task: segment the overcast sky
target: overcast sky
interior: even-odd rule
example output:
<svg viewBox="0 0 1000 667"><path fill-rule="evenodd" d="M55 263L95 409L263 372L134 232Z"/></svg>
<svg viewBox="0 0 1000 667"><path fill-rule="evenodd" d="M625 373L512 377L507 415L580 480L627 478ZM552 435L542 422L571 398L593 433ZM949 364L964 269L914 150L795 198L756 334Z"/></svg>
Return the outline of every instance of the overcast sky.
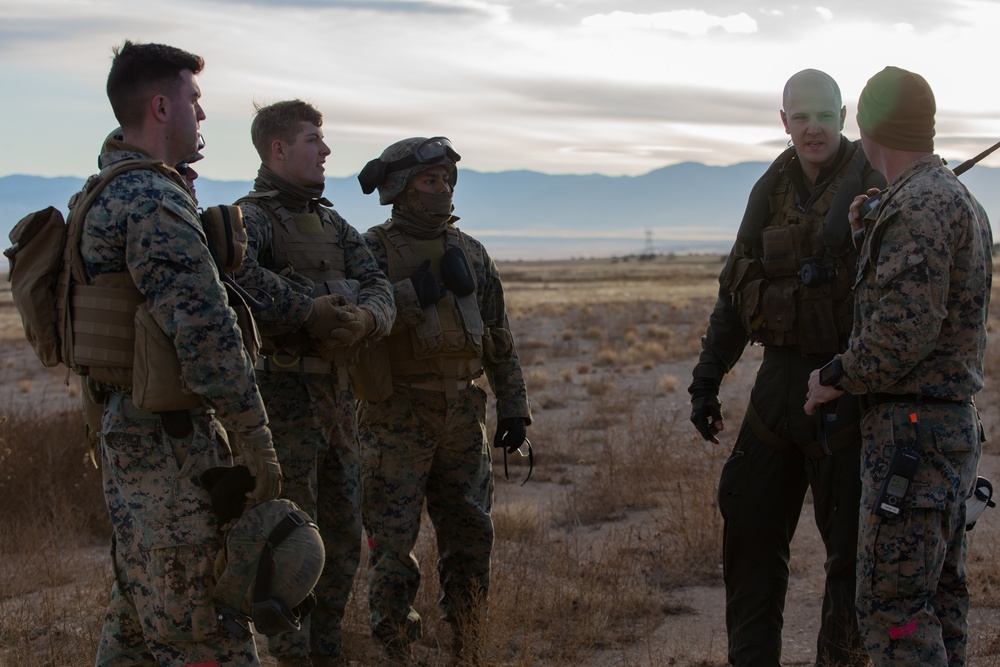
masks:
<svg viewBox="0 0 1000 667"><path fill-rule="evenodd" d="M971 0L853 0L797 3L776 1L639 0L0 0L0 175L86 176L95 170L98 148L115 121L103 90L113 48L124 40L165 42L204 56L207 65L200 78L207 120L201 126L208 145L199 172L214 179L252 180L259 162L248 137L253 105L297 97L310 101L324 113L326 136L334 152L327 162L328 176L353 175L388 144L407 136L447 135L463 156L462 166L482 171L529 169L550 173L640 174L686 160L722 165L751 160L770 161L787 142L778 115L782 85L791 74L808 66L825 70L840 82L848 112L847 135L856 139L856 100L867 79L888 64L922 73L937 94L937 151L953 161L968 158L1000 140L1000 91L995 70L1000 3ZM1000 158L992 157L982 164L1000 167Z"/></svg>

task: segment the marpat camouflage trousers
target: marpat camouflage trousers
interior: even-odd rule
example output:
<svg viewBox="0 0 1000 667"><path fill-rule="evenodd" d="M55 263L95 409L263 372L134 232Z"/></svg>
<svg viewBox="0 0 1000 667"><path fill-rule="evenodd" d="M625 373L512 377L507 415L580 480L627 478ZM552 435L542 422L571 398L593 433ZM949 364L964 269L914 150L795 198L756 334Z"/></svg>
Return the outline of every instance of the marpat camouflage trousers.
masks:
<svg viewBox="0 0 1000 667"><path fill-rule="evenodd" d="M973 404L945 404L887 403L870 410L863 420L862 501L860 513L857 602L859 626L871 660L876 667L957 667L966 665L969 595L966 583L965 500L974 485L981 449L979 419ZM921 459L898 516L887 518L874 515L872 511L897 443L915 448ZM916 415L916 425L909 415Z"/></svg>
<svg viewBox="0 0 1000 667"><path fill-rule="evenodd" d="M485 428L486 393L474 384L450 401L444 393L396 386L393 395L384 402L359 404L359 432L362 456L362 513L371 551L368 564L369 602L372 636L385 643L401 636L411 641L420 635L420 616L413 607L420 581L419 563L413 552L419 531L424 500L436 534L439 555L438 570L442 592L440 603L447 621L455 623L467 612L476 594L485 602L490 576L490 558L494 537L491 512L494 489L490 453Z"/></svg>
<svg viewBox="0 0 1000 667"><path fill-rule="evenodd" d="M359 463L355 403L350 389L338 393L337 376L294 372L258 372L258 384L268 412L274 444L282 470L282 497L295 502L317 522L326 549L326 563L316 589L317 607L303 622L300 631L278 635L269 639L267 651L273 655L306 657L311 653L333 656L341 652L341 624L360 558L361 532Z"/></svg>
<svg viewBox="0 0 1000 667"><path fill-rule="evenodd" d="M96 661L98 667L150 665L183 667L190 664L259 665L253 640L237 641L219 627L212 597L214 586L214 561L222 545L209 497L197 479L206 468L232 464L231 454L220 425L210 412L192 415L192 432L180 439L166 434L160 416L137 410L128 398L112 395L103 414L101 448L104 493L114 530L112 553L114 580Z"/></svg>

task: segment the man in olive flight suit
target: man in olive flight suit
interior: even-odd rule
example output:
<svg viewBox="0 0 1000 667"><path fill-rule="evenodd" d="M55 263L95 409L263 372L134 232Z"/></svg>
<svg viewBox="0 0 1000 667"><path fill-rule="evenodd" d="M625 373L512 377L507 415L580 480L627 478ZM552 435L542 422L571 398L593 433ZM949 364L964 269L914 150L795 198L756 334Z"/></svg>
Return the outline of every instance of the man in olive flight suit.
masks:
<svg viewBox="0 0 1000 667"><path fill-rule="evenodd" d="M764 354L736 442L720 476L719 505L724 520L723 559L730 663L739 667L776 667L780 664L782 616L789 575L790 546L808 488L812 488L815 519L826 548L826 579L815 665L825 667L866 664L853 608L859 495L859 405L852 396L829 406L824 415L809 418L802 412L808 375L845 348L852 321L852 287L857 256L847 218L854 196L885 181L871 169L858 143L849 141L841 134L846 112L837 83L824 72L803 69L786 82L780 116L792 144L755 184L733 249L720 277L719 297L702 342L702 352L690 386L693 423L704 438L717 443L723 424L719 391L724 376L734 367L749 342L764 345Z"/></svg>

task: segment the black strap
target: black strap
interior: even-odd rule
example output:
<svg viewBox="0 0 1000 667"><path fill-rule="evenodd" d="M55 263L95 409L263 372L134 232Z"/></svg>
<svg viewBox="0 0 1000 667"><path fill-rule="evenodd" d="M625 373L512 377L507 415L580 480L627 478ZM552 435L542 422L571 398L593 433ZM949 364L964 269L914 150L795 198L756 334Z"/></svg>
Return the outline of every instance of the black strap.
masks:
<svg viewBox="0 0 1000 667"><path fill-rule="evenodd" d="M781 437L774 433L766 426L756 410L751 399L746 412L747 420L754 434L767 445L786 455L802 455L811 460L821 459L860 439L859 422L855 422L849 426L819 440L800 445L790 440Z"/></svg>
<svg viewBox="0 0 1000 667"><path fill-rule="evenodd" d="M528 448L528 452L529 470L527 476L521 484L521 486L524 486L530 478L533 471L533 449L530 441L526 437L524 443ZM509 479L507 456L507 448L503 447L504 471L505 479Z"/></svg>
<svg viewBox="0 0 1000 667"><path fill-rule="evenodd" d="M267 600L270 596L274 565L273 558L274 549L282 543L294 530L300 526L311 524L315 526L304 513L293 509L271 531L263 547L255 579L254 602L262 602Z"/></svg>

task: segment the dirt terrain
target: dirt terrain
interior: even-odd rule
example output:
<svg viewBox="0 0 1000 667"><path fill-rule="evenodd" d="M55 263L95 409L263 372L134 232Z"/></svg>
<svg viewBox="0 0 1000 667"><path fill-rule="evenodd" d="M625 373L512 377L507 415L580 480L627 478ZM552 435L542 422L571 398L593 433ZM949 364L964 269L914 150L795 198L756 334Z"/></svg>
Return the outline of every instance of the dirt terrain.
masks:
<svg viewBox="0 0 1000 667"><path fill-rule="evenodd" d="M519 485L527 471L523 461L511 461L510 481L503 479L503 459L494 458L498 544L495 560L496 580L506 585L505 569L521 544L579 554L581 573L614 546L612 560L621 571L641 567L656 607L621 621L614 607L644 593L623 587L619 598L609 594L606 613L596 615L593 643L543 658L492 657L491 665L682 665L708 667L727 664L720 554L720 521L713 501L719 470L735 437L760 355L760 348L750 348L724 384L722 394L727 427L718 446L702 443L688 421L689 405L686 389L717 289L718 257L502 263L500 267L513 329L526 376L535 421L529 431L537 459L530 483ZM0 419L21 410L74 410L79 400L77 380L62 368L43 369L23 338L5 281L0 286ZM792 550L792 575L785 613L783 665L812 665L821 604L824 555L807 500ZM990 509L970 536L969 558L973 595L970 666L998 665L997 572L993 559L1000 533L1000 511ZM644 478L639 470L624 476L626 454L654 425L660 441L641 453L647 458L672 457L680 449L691 453L684 465L672 463ZM533 628L557 624L561 620L519 616L500 599L490 615L502 635L530 635ZM999 429L996 391L989 378L1000 366L991 343L986 389L978 400L988 435ZM349 641L358 647L351 656L353 665L373 664L362 620L348 625ZM416 653L420 665L438 665L433 626ZM1000 481L1000 464L991 441L985 447L980 473ZM350 614L363 619L363 564ZM86 549L84 558L106 568L106 547L95 545ZM666 569L681 561L679 572L692 572L690 581L677 583L657 563ZM14 646L11 631L0 622L0 667L4 664L4 643ZM0 613L19 604L12 587L0 596ZM93 659L41 661L36 664L87 664ZM53 628L35 627L35 635L55 641ZM422 558L426 581L433 578L433 560ZM432 599L423 601L425 618L434 616ZM676 530L678 506L683 527L666 537L668 523ZM15 577L9 557L0 578ZM684 498L688 484L700 490L697 496ZM598 624L621 627L607 636ZM536 641L555 642L552 629ZM575 610L566 610L565 622L576 622ZM621 558L634 553L635 565ZM569 606L586 597L581 592ZM637 495L647 486L651 495Z"/></svg>

